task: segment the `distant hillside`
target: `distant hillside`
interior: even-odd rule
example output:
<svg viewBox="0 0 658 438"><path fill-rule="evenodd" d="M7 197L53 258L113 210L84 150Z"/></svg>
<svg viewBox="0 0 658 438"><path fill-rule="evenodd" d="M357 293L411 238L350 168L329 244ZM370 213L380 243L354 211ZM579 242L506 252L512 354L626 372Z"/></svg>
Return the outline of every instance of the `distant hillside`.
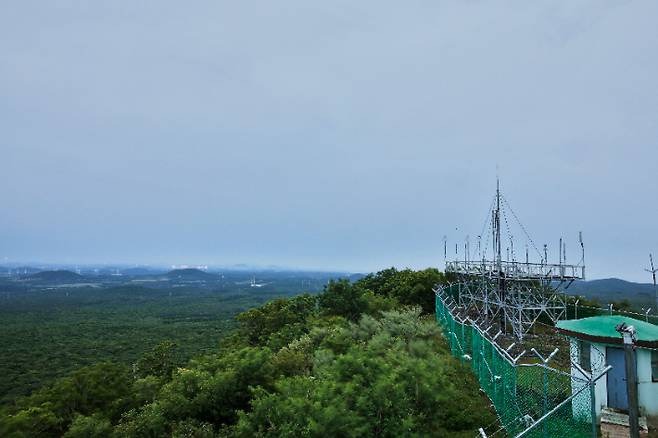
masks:
<svg viewBox="0 0 658 438"><path fill-rule="evenodd" d="M147 267L133 267L135 268L130 268L119 271L124 275L134 276L151 275L160 274L164 271L160 269L155 269Z"/></svg>
<svg viewBox="0 0 658 438"><path fill-rule="evenodd" d="M76 282L82 280L83 278L82 276L76 273L66 270L59 270L57 271L43 271L29 276L29 278L33 280L53 282L61 283Z"/></svg>
<svg viewBox="0 0 658 438"><path fill-rule="evenodd" d="M595 299L604 304L611 301L620 301L626 299L637 305L649 305L655 302L655 294L653 284L645 283L636 283L614 278L603 279L580 282L575 282L568 288L567 292L571 295L583 296L589 299Z"/></svg>
<svg viewBox="0 0 658 438"><path fill-rule="evenodd" d="M20 266L22 267L12 268L11 270L13 275L29 275L43 271L40 269L29 266Z"/></svg>
<svg viewBox="0 0 658 438"><path fill-rule="evenodd" d="M366 278L366 274L358 273L354 273L356 274L349 274L349 276L347 277L350 282L355 282L364 278L365 276Z"/></svg>
<svg viewBox="0 0 658 438"><path fill-rule="evenodd" d="M190 269L178 269L170 271L165 275L170 279L185 280L189 281L198 280L214 280L218 278L217 276L203 271L198 269L188 268Z"/></svg>

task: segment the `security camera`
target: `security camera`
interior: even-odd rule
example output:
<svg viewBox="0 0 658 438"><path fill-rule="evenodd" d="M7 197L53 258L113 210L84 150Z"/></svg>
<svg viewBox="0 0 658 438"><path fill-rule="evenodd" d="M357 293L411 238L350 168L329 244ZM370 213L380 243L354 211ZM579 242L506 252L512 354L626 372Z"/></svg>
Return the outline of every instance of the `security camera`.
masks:
<svg viewBox="0 0 658 438"><path fill-rule="evenodd" d="M627 335L632 341L632 343L635 343L636 339L636 329L631 325L627 325L626 323L622 322L615 327L615 330L624 336L625 339Z"/></svg>

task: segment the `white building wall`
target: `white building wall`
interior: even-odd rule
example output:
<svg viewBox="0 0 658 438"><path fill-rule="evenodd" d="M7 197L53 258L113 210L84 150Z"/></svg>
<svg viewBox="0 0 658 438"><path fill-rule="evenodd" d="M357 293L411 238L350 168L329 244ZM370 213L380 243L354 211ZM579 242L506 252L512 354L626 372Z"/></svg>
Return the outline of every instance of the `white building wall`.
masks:
<svg viewBox="0 0 658 438"><path fill-rule="evenodd" d="M638 401L641 415L658 415L658 382L652 382L651 367L651 350L639 348L636 351L637 363L638 385Z"/></svg>
<svg viewBox="0 0 658 438"><path fill-rule="evenodd" d="M605 346L600 344L588 343L590 350L591 373L595 377L601 374L606 365L605 351ZM605 376L595 382L595 406L597 419L600 418L602 408L607 405L607 389ZM591 413L589 390L586 390L588 394L587 397L579 397L574 401L573 408L573 415L584 420L590 421ZM571 365L572 385L572 393L574 393L583 387L587 385L586 378L577 368ZM571 358L575 360L579 360L580 356L579 346L580 344L578 339L570 338L570 350ZM587 406L583 405L587 402Z"/></svg>
<svg viewBox="0 0 658 438"><path fill-rule="evenodd" d="M652 382L651 369L651 350L641 348L637 348L636 352L638 383L638 402L641 415L658 415L658 382ZM592 373L595 377L601 373L605 367L607 362L606 357L606 344L592 343L590 345L591 350L590 353ZM607 406L607 381L605 376L599 379L595 385L595 394L596 412L597 418L600 418L602 408ZM572 381L572 391L576 391L584 385L581 373L573 366L571 367ZM570 343L571 357L575 359L579 358L579 339L570 338ZM574 406L574 416L578 412L583 412L581 408L577 410ZM619 348L619 345L614 345L615 348Z"/></svg>
<svg viewBox="0 0 658 438"><path fill-rule="evenodd" d="M606 356L606 349L605 345L597 343L591 343L590 346L591 350L590 354L594 377L595 377L601 374L606 366L607 361ZM595 395L597 419L600 418L601 412L603 407L607 406L607 381L605 376L599 379L595 384Z"/></svg>
<svg viewBox="0 0 658 438"><path fill-rule="evenodd" d="M579 354L580 353L578 340L571 338L570 341L570 357L572 358L571 373L571 379L572 395L587 385L586 378L572 363L580 357ZM577 400L572 401L572 414L574 418L577 418L583 421L590 421L591 415L591 409L589 397L577 397Z"/></svg>

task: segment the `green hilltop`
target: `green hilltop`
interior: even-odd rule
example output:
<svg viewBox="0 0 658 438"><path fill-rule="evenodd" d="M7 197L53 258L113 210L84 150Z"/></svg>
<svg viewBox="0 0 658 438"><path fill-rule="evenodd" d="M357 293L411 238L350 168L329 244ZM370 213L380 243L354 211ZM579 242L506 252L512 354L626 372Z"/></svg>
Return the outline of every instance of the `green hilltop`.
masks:
<svg viewBox="0 0 658 438"><path fill-rule="evenodd" d="M38 272L29 276L30 280L49 282L63 283L70 282L75 282L83 280L85 278L83 276L68 270L56 270L54 271L44 271Z"/></svg>
<svg viewBox="0 0 658 438"><path fill-rule="evenodd" d="M0 409L0 435L16 437L43 436L86 437L238 437L419 436L476 437L478 428L497 421L488 400L479 390L474 374L453 357L433 317L434 305L433 286L445 279L435 268L421 271L387 269L352 282L346 279L330 282L321 293L274 299L238 314L235 329L218 340L220 345L191 359L182 361L177 343L164 340L131 365L110 360L83 367L45 387Z"/></svg>

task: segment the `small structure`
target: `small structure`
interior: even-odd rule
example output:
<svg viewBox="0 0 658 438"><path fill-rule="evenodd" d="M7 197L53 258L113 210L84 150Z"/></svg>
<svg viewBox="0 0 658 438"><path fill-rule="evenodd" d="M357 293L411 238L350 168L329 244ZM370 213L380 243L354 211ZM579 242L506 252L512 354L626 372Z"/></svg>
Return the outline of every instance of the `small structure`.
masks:
<svg viewBox="0 0 658 438"><path fill-rule="evenodd" d="M640 416L658 416L658 326L636 319L615 315L609 316L598 316L574 320L564 320L557 323L557 330L569 338L572 361L579 366L572 364L571 370L573 391L583 386L583 378L588 379L578 367L590 374L589 378L599 376L607 366L611 367L606 376L595 383L595 407L597 419L601 419L602 412L608 412L611 408L618 412L627 412L629 408L627 393L626 367L622 336L614 328L621 323L634 326L636 333L635 345L638 403Z"/></svg>

